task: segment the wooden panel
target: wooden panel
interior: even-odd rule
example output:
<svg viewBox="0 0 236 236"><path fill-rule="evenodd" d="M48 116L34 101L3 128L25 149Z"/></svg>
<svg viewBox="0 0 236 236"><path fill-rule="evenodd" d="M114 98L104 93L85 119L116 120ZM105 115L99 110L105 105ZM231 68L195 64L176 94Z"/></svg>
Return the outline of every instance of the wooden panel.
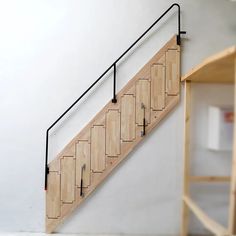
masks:
<svg viewBox="0 0 236 236"><path fill-rule="evenodd" d="M229 235L228 232L228 230L218 223L216 222L211 218L199 207L197 205L193 200L186 196L183 199L184 201L194 214L209 231L218 236Z"/></svg>
<svg viewBox="0 0 236 236"><path fill-rule="evenodd" d="M108 110L108 112L106 114L106 154L109 156L116 156L120 154L120 114L119 110Z"/></svg>
<svg viewBox="0 0 236 236"><path fill-rule="evenodd" d="M133 141L135 138L135 97L132 95L124 95L121 99L121 139L124 141Z"/></svg>
<svg viewBox="0 0 236 236"><path fill-rule="evenodd" d="M235 79L234 72L234 66L236 54L236 46L235 46L228 48L219 53L216 54L206 59L201 63L188 72L186 75L182 77L182 81L186 80L199 83L234 83Z"/></svg>
<svg viewBox="0 0 236 236"><path fill-rule="evenodd" d="M83 187L86 187L90 185L90 144L87 142L89 141L79 141L76 145L76 185L79 187L81 187L81 170L83 166L84 165L85 165L85 169L83 171Z"/></svg>
<svg viewBox="0 0 236 236"><path fill-rule="evenodd" d="M66 156L62 158L61 159L61 199L63 203L72 203L75 199L75 161L74 157L70 156Z"/></svg>
<svg viewBox="0 0 236 236"><path fill-rule="evenodd" d="M190 176L189 179L191 182L199 183L203 182L208 183L215 183L230 182L230 176Z"/></svg>
<svg viewBox="0 0 236 236"><path fill-rule="evenodd" d="M118 158L108 157L105 154L105 121L107 110L121 109L121 105L122 97L130 93L136 101L137 84L140 79L143 80L149 81L149 100L149 104L148 108L150 111L150 96L151 90L149 78L150 78L151 66L154 64L160 63L161 58L165 55L166 51L171 48L177 48L176 43L176 35L158 52L151 59L127 84L117 95L117 103L115 104L110 101L103 108L66 146L57 156L55 159L60 161L61 157L65 156L75 156L76 144L79 140L88 140L90 145L91 165L92 170L92 163L95 170L99 170L104 169L104 171L97 172L91 171L91 183L88 187L84 189L85 194L83 198L79 197L80 189L75 186L75 191L77 194L73 204L62 204L60 217L56 219L48 219L46 216L46 221L47 233L51 232L69 217L69 215L87 199L88 199L91 193L96 190L99 186L110 174L134 149L144 137L140 137L140 132L136 131L136 138L131 142L121 142L121 153ZM158 117L148 124L146 131L148 135L157 125L177 104L179 100L179 95L177 96L168 96L166 99L166 108L162 111L154 111L158 113ZM138 126L141 131L143 127ZM137 128L137 124L135 122L135 128ZM104 129L103 133L100 129ZM77 179L75 175L73 179ZM140 88L140 93L143 93ZM129 137L130 138L132 137L131 133ZM136 108L136 102L134 107ZM101 159L96 157L102 157ZM96 163L97 159L99 163ZM99 132L102 134L97 134ZM136 116L136 109L135 113Z"/></svg>
<svg viewBox="0 0 236 236"><path fill-rule="evenodd" d="M145 79L139 79L136 83L136 122L138 125L142 125L143 123L143 116L144 118L143 110L141 107L142 102L143 103L145 107L145 118L147 123L150 123L150 84L149 80Z"/></svg>
<svg viewBox="0 0 236 236"><path fill-rule="evenodd" d="M183 166L183 196L188 196L189 194L189 180L190 172L189 174L190 164L190 128L191 110L191 106L190 108L191 102L191 83L186 81L185 84L184 105L184 144L183 151L184 149ZM181 232L181 236L186 236L188 235L189 217L189 211L188 207L184 201L182 203L182 219Z"/></svg>
<svg viewBox="0 0 236 236"><path fill-rule="evenodd" d="M94 172L100 172L104 171L105 167L105 130L104 126L93 126L91 129L91 167Z"/></svg>
<svg viewBox="0 0 236 236"><path fill-rule="evenodd" d="M179 52L176 50L168 50L166 53L166 91L168 95L177 95L179 91L179 83L180 79L179 70Z"/></svg>
<svg viewBox="0 0 236 236"><path fill-rule="evenodd" d="M236 235L236 123L234 120L233 147L232 165L231 180L230 196L229 215L229 228L231 235ZM234 114L236 111L236 83L234 85ZM236 82L236 57L235 56L234 63L234 76Z"/></svg>
<svg viewBox="0 0 236 236"><path fill-rule="evenodd" d="M165 105L165 68L163 64L155 64L151 66L151 106L153 110L160 110L164 109Z"/></svg>
<svg viewBox="0 0 236 236"><path fill-rule="evenodd" d="M58 172L49 172L48 177L48 188L46 196L47 203L46 210L46 214L48 218L58 218L60 215L60 176Z"/></svg>

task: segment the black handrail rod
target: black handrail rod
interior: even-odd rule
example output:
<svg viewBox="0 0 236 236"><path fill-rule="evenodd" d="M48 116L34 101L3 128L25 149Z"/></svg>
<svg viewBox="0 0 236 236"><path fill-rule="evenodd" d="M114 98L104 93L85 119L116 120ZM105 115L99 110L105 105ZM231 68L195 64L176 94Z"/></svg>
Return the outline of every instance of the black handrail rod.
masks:
<svg viewBox="0 0 236 236"><path fill-rule="evenodd" d="M113 67L115 67L115 64L129 51L136 45L138 41L144 37L155 25L169 10L175 6L178 6L178 11L180 11L180 7L179 4L175 3L169 7L152 25L134 42L120 57L116 59L98 79L82 94L67 110L47 129L49 130L67 113L85 94L95 85L99 82L102 77ZM178 36L180 33L180 14L178 14Z"/></svg>
<svg viewBox="0 0 236 236"><path fill-rule="evenodd" d="M48 164L48 141L49 131L63 118L65 114L69 111L84 97L91 88L95 86L108 71L112 68L114 68L116 71L116 65L124 55L128 52L145 36L161 19L175 6L179 7L178 8L178 28L177 43L179 46L181 42L181 38L180 35L186 33L185 31L181 31L180 28L180 5L176 3L174 3L146 30L127 50L119 57L113 62L111 66L108 67L105 71L79 98L73 103L72 103L70 107L66 109L66 111L62 113L60 117L47 129L46 134L46 149L45 168L45 190L47 190L47 176L49 171Z"/></svg>
<svg viewBox="0 0 236 236"><path fill-rule="evenodd" d="M159 20L169 12L174 6L178 6L178 16L180 15L180 8L179 4L175 3L174 3L153 23L140 37L126 50L113 64L117 63L128 51L130 51L131 48L136 45L139 40L140 40L153 28ZM180 17L178 17L178 35L180 34Z"/></svg>

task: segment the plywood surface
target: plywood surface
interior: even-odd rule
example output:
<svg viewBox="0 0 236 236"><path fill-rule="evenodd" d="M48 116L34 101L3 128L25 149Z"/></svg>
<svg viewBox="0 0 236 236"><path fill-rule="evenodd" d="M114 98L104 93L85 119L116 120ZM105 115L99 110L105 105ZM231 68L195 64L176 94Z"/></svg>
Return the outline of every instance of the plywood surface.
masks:
<svg viewBox="0 0 236 236"><path fill-rule="evenodd" d="M229 228L230 232L232 235L236 235L236 129L235 120L234 123L234 132L233 148L232 167L231 180L230 197L229 216ZM234 94L234 114L236 111L236 94ZM236 57L234 62L235 66L235 68L234 75L236 81ZM234 85L234 93L236 93L236 82Z"/></svg>
<svg viewBox="0 0 236 236"><path fill-rule="evenodd" d="M161 64L154 64L151 68L151 108L154 110L162 110L165 106L165 96L166 98L165 89L165 64L163 63Z"/></svg>
<svg viewBox="0 0 236 236"><path fill-rule="evenodd" d="M150 123L150 91L151 93L150 81L147 79L139 79L136 83L136 89L135 93L136 99L136 122L138 125L142 125L143 124L144 112L142 105L143 104L145 108L145 116L147 123Z"/></svg>
<svg viewBox="0 0 236 236"><path fill-rule="evenodd" d="M72 203L75 199L75 160L73 156L64 156L61 160L61 199L63 203Z"/></svg>
<svg viewBox="0 0 236 236"><path fill-rule="evenodd" d="M83 187L88 187L90 183L90 169L91 171L90 164L91 160L90 155L90 143L87 141L89 140L82 140L77 143L76 144L76 183L77 187L81 187L81 178L83 178ZM84 168L82 172L82 170L83 166Z"/></svg>
<svg viewBox="0 0 236 236"><path fill-rule="evenodd" d="M54 171L50 173L48 180L48 192L46 202L47 203L46 208L46 214L48 219L56 218L60 217L60 193L61 195L60 186L60 175L58 172L54 172Z"/></svg>
<svg viewBox="0 0 236 236"><path fill-rule="evenodd" d="M120 111L118 110L108 110L108 111L106 114L106 155L111 156L118 156L120 153L120 142L121 144L120 135Z"/></svg>
<svg viewBox="0 0 236 236"><path fill-rule="evenodd" d="M208 58L201 63L197 66L195 67L181 79L182 81L186 80L199 83L234 83L234 61L236 57L236 46L234 46L227 49Z"/></svg>
<svg viewBox="0 0 236 236"><path fill-rule="evenodd" d="M175 107L179 100L179 85L180 81L179 72L179 47L176 43L176 36L174 36L127 84L117 95L117 103L113 103L109 102L70 142L57 156L49 165L49 188L47 192L47 202L46 231L49 233L54 231L56 227L62 223L71 213L75 209L106 179L115 167L119 165L128 155L146 136L140 136L143 129L143 121L144 117L146 121L145 127L147 136L151 132L170 111ZM168 91L166 85L166 76L168 73ZM82 197L81 194L81 178L83 180ZM143 103L145 110L141 107ZM164 65L168 63L167 67ZM83 168L83 175L81 174Z"/></svg>
<svg viewBox="0 0 236 236"><path fill-rule="evenodd" d="M125 94L125 95L121 97L121 140L124 141L132 141L134 140L136 135L135 120L135 96L132 94Z"/></svg>
<svg viewBox="0 0 236 236"><path fill-rule="evenodd" d="M189 191L190 185L189 187L190 167L190 132L191 112L191 82L189 81L185 81L184 102L184 144L183 148L184 152L183 159L183 196L189 196ZM181 236L187 236L188 234L189 220L189 211L188 206L187 206L185 201L182 200L182 210L181 215L182 219L181 230Z"/></svg>
<svg viewBox="0 0 236 236"><path fill-rule="evenodd" d="M93 172L100 172L104 171L105 167L105 128L102 124L101 126L96 125L91 128L91 167Z"/></svg>
<svg viewBox="0 0 236 236"><path fill-rule="evenodd" d="M229 235L228 231L226 228L219 224L207 215L192 199L186 196L185 195L184 200L185 202L194 214L209 231L215 235L220 236L225 236Z"/></svg>

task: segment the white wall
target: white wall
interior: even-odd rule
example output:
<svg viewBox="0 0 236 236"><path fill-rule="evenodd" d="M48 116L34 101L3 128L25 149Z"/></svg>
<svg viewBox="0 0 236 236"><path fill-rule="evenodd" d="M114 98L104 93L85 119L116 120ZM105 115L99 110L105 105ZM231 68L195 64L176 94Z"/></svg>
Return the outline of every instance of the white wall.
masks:
<svg viewBox="0 0 236 236"><path fill-rule="evenodd" d="M0 130L0 146L1 154L0 177L0 231L31 231L42 232L44 228L44 193L43 189L44 175L45 134L47 128L132 42L173 2L162 0L104 0L100 1L52 0L30 1L0 0L0 106L1 115ZM178 234L180 225L182 166L183 106L182 102L169 117L146 140L93 196L58 230L62 232L113 233ZM183 74L207 56L236 43L236 4L225 0L177 1L181 4L183 30L188 30L187 39L183 40L182 57L182 70ZM111 81L107 80L83 102L55 128L51 135L51 158L90 120L111 97ZM118 88L122 87L176 31L176 14L173 13L161 23L145 41L118 68ZM219 210L209 207L210 214L217 214L220 221L225 222L227 211L226 187L222 187L218 200ZM229 162L225 164L227 158L217 156L215 166L208 165L209 172L214 170L224 173L229 170ZM196 138L196 144L205 135L205 131L199 129ZM203 227L193 220L192 231L198 231ZM194 115L199 118L199 122L204 122L205 116L196 110ZM209 159L214 157L202 147L201 153ZM208 93L211 101L216 94L206 89L202 96ZM232 88L224 87L224 94L231 94L228 99L232 97ZM196 168L201 169L206 166L196 160ZM208 201L200 198L199 201L205 206ZM194 158L198 153L193 150ZM206 190L206 196L211 196Z"/></svg>

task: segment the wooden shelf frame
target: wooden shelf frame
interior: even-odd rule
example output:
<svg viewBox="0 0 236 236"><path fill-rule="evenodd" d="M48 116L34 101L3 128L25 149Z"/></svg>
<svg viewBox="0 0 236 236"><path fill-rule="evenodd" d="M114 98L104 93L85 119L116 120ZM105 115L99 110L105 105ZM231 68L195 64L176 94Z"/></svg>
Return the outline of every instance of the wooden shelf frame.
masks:
<svg viewBox="0 0 236 236"><path fill-rule="evenodd" d="M232 171L230 176L192 176L190 172L190 164L191 160L190 155L190 132L191 110L191 83L233 83L235 92L234 95L234 113L236 109L236 47L234 46L223 51L205 60L199 65L192 69L189 73L182 77L182 81L185 83L184 100L184 144L183 167L183 184L182 209L181 236L188 236L189 214L190 210L210 232L218 236L229 236L236 235L236 125L234 125L234 130L232 164ZM231 185L230 192L230 199L229 214L228 227L226 228L216 222L211 218L194 202L190 196L190 185L193 183L228 183Z"/></svg>
<svg viewBox="0 0 236 236"><path fill-rule="evenodd" d="M234 83L235 79L234 72L234 68L236 52L236 46L232 46L232 47L226 49L206 59L201 63L197 66L190 70L190 72L185 75L181 78L181 81L186 81L184 80L190 81L196 83Z"/></svg>
<svg viewBox="0 0 236 236"><path fill-rule="evenodd" d="M228 234L228 229L219 224L208 216L190 197L184 195L183 200L188 207L195 215L207 229L215 235L219 236L223 236L223 235L227 236Z"/></svg>

